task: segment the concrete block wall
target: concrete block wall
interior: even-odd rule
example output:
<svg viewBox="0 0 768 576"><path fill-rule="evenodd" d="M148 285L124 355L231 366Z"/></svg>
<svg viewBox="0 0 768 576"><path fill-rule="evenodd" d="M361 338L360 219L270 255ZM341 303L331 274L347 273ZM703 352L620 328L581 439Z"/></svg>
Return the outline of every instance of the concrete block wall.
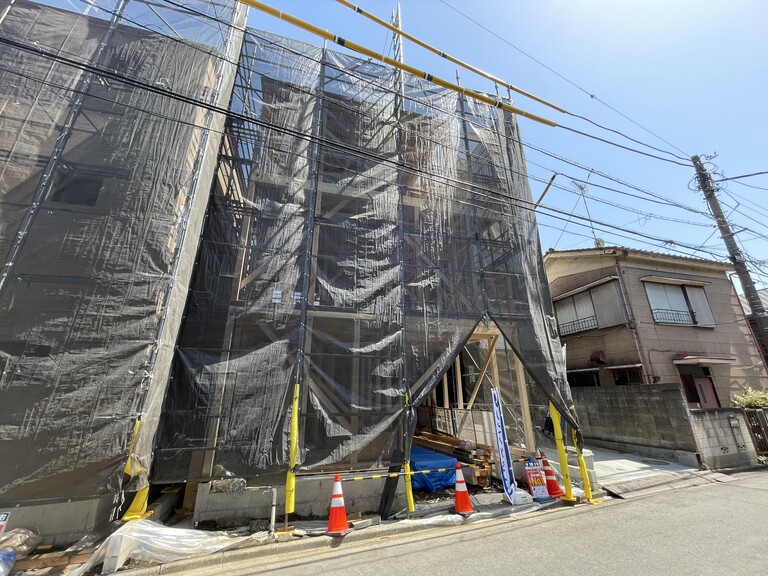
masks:
<svg viewBox="0 0 768 576"><path fill-rule="evenodd" d="M193 519L196 523L208 520L225 522L237 519L241 520L269 518L271 507L271 487L248 487L240 494L221 492L212 492L210 483L201 483L198 488ZM334 482L332 474L327 476L307 476L297 478L295 513L298 517L327 519L329 511ZM346 512L350 514L357 513L366 514L378 511L385 480L381 479L365 479L367 480L343 482L342 486ZM404 481L400 476L391 512L394 513L406 508ZM276 513L279 518L284 517L285 509L285 493L284 486L277 486L277 502Z"/></svg>
<svg viewBox="0 0 768 576"><path fill-rule="evenodd" d="M610 442L654 447L678 451L697 452L697 445L680 385L676 384L656 384L585 388L572 388L572 394L574 402L585 437Z"/></svg>
<svg viewBox="0 0 768 576"><path fill-rule="evenodd" d="M757 453L743 413L739 408L723 408L714 410L690 410L690 418L702 462L712 469L732 468L758 464Z"/></svg>

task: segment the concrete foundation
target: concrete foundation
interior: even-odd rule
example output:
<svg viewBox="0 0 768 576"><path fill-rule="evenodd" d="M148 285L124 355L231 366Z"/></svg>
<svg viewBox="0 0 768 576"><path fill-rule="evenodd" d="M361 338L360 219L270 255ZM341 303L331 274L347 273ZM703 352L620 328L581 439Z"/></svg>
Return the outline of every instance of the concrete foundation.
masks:
<svg viewBox="0 0 768 576"><path fill-rule="evenodd" d="M234 520L264 519L271 517L272 487L247 487L239 494L224 492L211 492L211 483L201 483L198 488L193 518L194 522L213 521L230 523ZM324 518L328 516L333 487L333 476L316 477L297 477L295 510L294 514L298 517L315 517ZM347 514L358 513L374 513L378 510L385 479L342 482L342 487ZM401 476L398 483L392 513L406 507L404 484ZM285 490L283 486L276 486L277 494L277 502L276 515L278 519L284 517Z"/></svg>
<svg viewBox="0 0 768 576"><path fill-rule="evenodd" d="M51 502L32 505L23 505L0 507L0 513L10 513L5 530L7 531L17 528L25 528L33 531L43 537L43 543L58 547L65 547L75 542L87 534L106 530L117 504L113 494L97 498Z"/></svg>

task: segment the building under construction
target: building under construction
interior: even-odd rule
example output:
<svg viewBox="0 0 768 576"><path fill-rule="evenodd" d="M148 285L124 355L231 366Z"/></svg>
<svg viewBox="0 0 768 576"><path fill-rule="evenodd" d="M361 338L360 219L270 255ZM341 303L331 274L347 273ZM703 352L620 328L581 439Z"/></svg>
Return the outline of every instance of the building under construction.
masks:
<svg viewBox="0 0 768 576"><path fill-rule="evenodd" d="M529 381L570 420L563 397L564 367L544 271L515 115L381 64L243 27L246 12L234 1L184 3L125 0L83 5L84 13L18 0L0 14L0 64L2 103L0 110L0 388L4 396L0 410L0 510L10 510L18 526L52 509L86 529L114 516L125 494L151 484L200 483L223 477L241 477L253 485L275 484L288 471L310 473L387 467L399 450L408 456L420 406L436 402L461 408L478 394L465 348L507 349Z"/></svg>

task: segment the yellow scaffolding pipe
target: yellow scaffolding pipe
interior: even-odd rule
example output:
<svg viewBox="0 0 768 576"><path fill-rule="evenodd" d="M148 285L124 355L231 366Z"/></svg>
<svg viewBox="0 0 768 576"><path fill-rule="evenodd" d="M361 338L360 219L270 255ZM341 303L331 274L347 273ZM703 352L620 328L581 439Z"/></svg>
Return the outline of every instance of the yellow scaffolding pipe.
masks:
<svg viewBox="0 0 768 576"><path fill-rule="evenodd" d="M407 509L409 513L415 512L415 505L412 486L412 474L410 467L410 461L406 461L404 464L404 468L405 476L404 481L407 505Z"/></svg>
<svg viewBox="0 0 768 576"><path fill-rule="evenodd" d="M572 485L569 472L566 450L564 443L561 425L561 417L554 405L550 402L549 407L550 416L553 424L554 433L558 454L566 494L559 499L569 503L576 503L577 499L573 495Z"/></svg>
<svg viewBox="0 0 768 576"><path fill-rule="evenodd" d="M593 494L591 488L591 482L583 455L577 440L577 434L575 430L572 431L572 436L578 460L580 472L583 480L586 501L591 504L603 504L602 500L593 499Z"/></svg>
<svg viewBox="0 0 768 576"><path fill-rule="evenodd" d="M373 59L381 61L391 66L404 71L442 87L467 96L482 102L551 127L558 127L555 122L507 104L500 100L474 90L463 87L383 55L363 46L335 35L289 14L283 12L256 0L237 0L242 3L291 24L315 35Z"/></svg>
<svg viewBox="0 0 768 576"><path fill-rule="evenodd" d="M289 469L286 476L285 495L285 527L288 528L288 515L294 512L295 508L295 502L296 480L295 468L297 463L298 443L299 421L298 413L299 407L300 387L297 381L294 386L293 396L291 408L290 436Z"/></svg>
<svg viewBox="0 0 768 576"><path fill-rule="evenodd" d="M515 92L564 114L566 111L562 108L515 86L493 75L464 62L428 44L408 33L403 31L370 13L351 3L346 0L335 0L339 3L349 8L393 32L405 38L427 50L463 68L481 76Z"/></svg>

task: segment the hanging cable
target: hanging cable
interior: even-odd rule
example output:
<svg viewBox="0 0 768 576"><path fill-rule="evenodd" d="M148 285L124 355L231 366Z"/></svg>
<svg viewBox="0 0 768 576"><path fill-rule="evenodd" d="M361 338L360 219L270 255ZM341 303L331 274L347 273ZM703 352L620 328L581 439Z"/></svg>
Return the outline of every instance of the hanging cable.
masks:
<svg viewBox="0 0 768 576"><path fill-rule="evenodd" d="M380 18L345 0L335 0L340 4L352 10L374 22L409 40L415 44L459 66L510 90L562 113L587 122L601 129L618 135L640 145L684 161L686 166L690 165L689 156L681 156L646 143L631 137L618 130L610 128L581 115L572 113L565 109L513 85L506 81L454 57L430 45L416 37L393 26ZM582 132L581 134L613 144L613 143Z"/></svg>
<svg viewBox="0 0 768 576"><path fill-rule="evenodd" d="M560 112L587 122L601 129L614 133L635 143L661 153L667 154L685 162L684 166L690 166L689 156L681 156L635 139L617 130L609 128L586 117L572 113L560 107L515 86L493 75L452 56L436 48L414 36L395 27L381 19L346 0L335 0L339 3L397 34L413 42L419 46L461 67L517 93ZM583 132L557 124L560 127L630 151L641 152Z"/></svg>
<svg viewBox="0 0 768 576"><path fill-rule="evenodd" d="M689 168L692 166L690 161L684 162L662 157L617 143L579 130L559 124L555 127L557 127L570 132L608 144L615 147L629 151L652 158L673 164Z"/></svg>
<svg viewBox="0 0 768 576"><path fill-rule="evenodd" d="M337 0L335 1L358 13L372 21L407 39L421 47L463 68L526 97L551 108L559 112L564 113L564 109L513 85L491 74L464 62L442 51L437 49L416 37L395 27L383 20L355 5L345 0Z"/></svg>
<svg viewBox="0 0 768 576"><path fill-rule="evenodd" d="M555 75L585 94L591 99L596 101L640 128L660 141L670 146L682 154L687 159L690 155L663 138L624 114L601 99L534 57L513 44L492 30L450 4L445 0L440 0L440 2L498 39Z"/></svg>
<svg viewBox="0 0 768 576"><path fill-rule="evenodd" d="M768 174L768 171L762 171L738 176L724 178L717 180L713 180L713 182L717 183L726 181L730 181L740 179L748 178L756 176Z"/></svg>
<svg viewBox="0 0 768 576"><path fill-rule="evenodd" d="M99 75L145 91L170 98L215 112L221 113L242 121L270 128L301 139L310 140L316 139L326 145L350 152L365 158L369 158L385 163L398 164L388 158L357 148L315 137L294 130L265 123L261 120L204 102L192 97L182 95L161 87L127 77L116 72L49 52L38 46L27 45L7 38L0 38L0 43L12 48L32 53L82 70L94 72ZM506 201L525 209L532 210L534 205L531 201L518 198L473 184L447 177L443 174L432 174L420 169L424 176L450 181L458 186L472 188L474 195L481 191L483 197ZM550 217L562 219L567 216L591 223L584 226L597 224L602 227L627 233L669 246L692 247L686 244L634 231L628 231L604 222L588 219L561 211L549 206L539 207L548 211ZM90 97L106 100L117 104L118 102L89 94ZM9 70L7 72L23 76L19 70ZM58 87L73 92L77 91L67 86ZM179 122L195 126L195 124L172 119ZM129 108L137 108L134 106L125 106ZM406 165L402 168L409 169Z"/></svg>
<svg viewBox="0 0 768 576"><path fill-rule="evenodd" d="M240 2L334 43L364 55L375 60L381 61L393 67L424 79L442 87L467 96L473 99L552 127L558 126L555 122L507 104L501 100L473 90L458 85L383 55L361 45L326 31L312 24L256 0L237 0Z"/></svg>

